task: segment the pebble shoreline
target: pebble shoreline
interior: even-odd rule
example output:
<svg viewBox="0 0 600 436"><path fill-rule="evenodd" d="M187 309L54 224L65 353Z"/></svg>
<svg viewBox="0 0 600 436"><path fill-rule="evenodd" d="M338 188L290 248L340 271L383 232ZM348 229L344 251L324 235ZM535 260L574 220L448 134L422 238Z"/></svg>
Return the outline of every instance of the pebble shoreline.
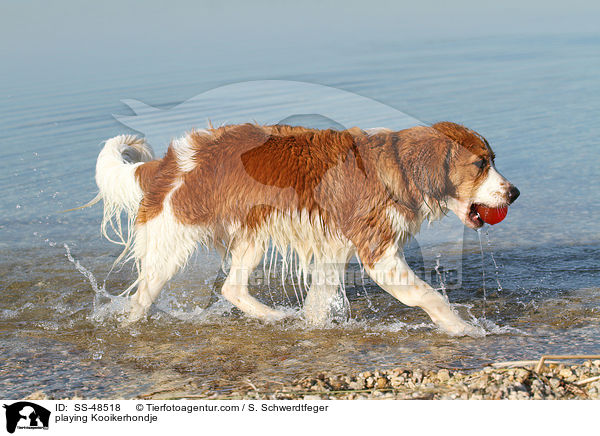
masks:
<svg viewBox="0 0 600 436"><path fill-rule="evenodd" d="M437 370L428 370L400 368L385 370L366 371L353 375L338 375L322 373L312 377L304 377L286 385L278 385L276 390L258 387L251 383L246 387L226 393L211 391L191 394L183 389L173 389L140 396L136 399L219 399L250 400L315 400L338 399L348 400L361 399L421 399L444 400L455 399L472 400L493 399L497 400L562 399L600 399L600 360L588 361L575 365L553 363L544 365L539 373L533 369L533 365L502 368L487 367L473 372L443 369ZM32 400L54 399L39 391L24 398Z"/></svg>
<svg viewBox="0 0 600 436"><path fill-rule="evenodd" d="M315 377L305 377L273 392L262 392L258 389L234 392L226 396L216 394L193 397L211 399L298 399L311 400L334 399L463 399L467 400L492 399L526 400L531 399L600 399L600 359L576 365L558 364L545 365L539 374L531 367L497 368L489 367L473 372L466 372L443 369L436 371L413 370L401 368L386 370L367 371L354 375L334 375L320 374Z"/></svg>

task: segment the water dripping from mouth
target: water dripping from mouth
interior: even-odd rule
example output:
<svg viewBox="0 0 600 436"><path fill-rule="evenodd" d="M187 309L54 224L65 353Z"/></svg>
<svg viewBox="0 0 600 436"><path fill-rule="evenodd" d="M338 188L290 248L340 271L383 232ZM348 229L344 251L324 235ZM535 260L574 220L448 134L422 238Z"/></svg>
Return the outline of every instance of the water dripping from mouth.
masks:
<svg viewBox="0 0 600 436"><path fill-rule="evenodd" d="M482 277L483 299L483 309L482 318L485 322L486 318L486 311L487 295L485 283L486 279L485 270L485 262L484 253L481 235L481 229L478 229L477 232L479 240L480 250L481 255Z"/></svg>
<svg viewBox="0 0 600 436"><path fill-rule="evenodd" d="M498 290L499 292L503 291L503 289L499 279L499 268L494 256L494 254L492 250L493 248L489 234L489 230L487 229L486 228L485 234L486 236L487 244L495 269L495 278L498 286Z"/></svg>

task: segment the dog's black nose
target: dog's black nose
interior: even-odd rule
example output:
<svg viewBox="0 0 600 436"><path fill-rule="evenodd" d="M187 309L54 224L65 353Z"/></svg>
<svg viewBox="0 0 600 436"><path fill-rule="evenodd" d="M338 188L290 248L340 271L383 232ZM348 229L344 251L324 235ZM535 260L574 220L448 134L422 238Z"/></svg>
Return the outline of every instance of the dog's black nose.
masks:
<svg viewBox="0 0 600 436"><path fill-rule="evenodd" d="M508 198L509 204L511 204L519 197L520 193L520 191L513 185L512 184L508 192Z"/></svg>

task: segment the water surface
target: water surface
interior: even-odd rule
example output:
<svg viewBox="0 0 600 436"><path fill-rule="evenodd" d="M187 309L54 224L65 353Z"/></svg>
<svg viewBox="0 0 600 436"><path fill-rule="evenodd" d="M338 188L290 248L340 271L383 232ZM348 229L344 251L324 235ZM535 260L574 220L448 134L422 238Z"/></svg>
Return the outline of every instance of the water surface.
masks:
<svg viewBox="0 0 600 436"><path fill-rule="evenodd" d="M544 353L598 353L600 349L600 253L598 148L600 101L600 37L511 37L350 47L315 56L311 65L249 59L231 59L208 65L200 60L175 71L157 64L137 73L33 81L14 79L0 83L0 189L3 193L0 208L0 347L4 361L0 370L0 391L4 397L21 397L40 389L53 396L130 397L173 388L192 393L209 389L228 390L245 383L276 385L302 375L323 371L340 372L407 365L471 368L499 360L534 358ZM108 274L121 249L99 237L100 206L66 214L57 212L85 203L95 195L94 164L103 139L131 130L117 122L112 114L133 115L120 100L135 99L166 111L196 95L226 84L262 79L283 79L328 85L380 101L424 123L446 120L461 122L485 135L496 151L498 169L522 190L506 221L481 233L483 263L478 233L463 229L454 216L425 230L407 249L408 262L439 287L444 287L459 312L487 328L486 338L451 338L436 330L422 311L403 306L361 276L358 264L352 264L349 274L356 279L347 286L350 315L322 329L308 329L299 316L296 294L289 280L281 286L280 266L273 271L268 285L257 275L251 291L266 303L281 306L296 316L272 325L248 319L217 296L223 276L214 253L198 252L188 267L165 288L147 320L123 329L119 322L123 301L113 296L129 286L135 276L130 264ZM248 112L247 121L260 120L269 110ZM320 119L299 114L294 120L318 123ZM441 282L434 268L444 273Z"/></svg>

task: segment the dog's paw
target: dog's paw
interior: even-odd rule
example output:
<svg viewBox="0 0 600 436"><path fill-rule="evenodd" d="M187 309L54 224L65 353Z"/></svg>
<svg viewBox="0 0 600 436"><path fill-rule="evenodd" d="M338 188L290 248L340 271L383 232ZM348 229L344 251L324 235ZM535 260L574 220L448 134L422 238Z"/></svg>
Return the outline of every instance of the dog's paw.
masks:
<svg viewBox="0 0 600 436"><path fill-rule="evenodd" d="M282 320L288 316L288 314L283 311L278 310L270 309L268 313L267 313L262 317L261 317L263 321L268 322L277 322Z"/></svg>
<svg viewBox="0 0 600 436"><path fill-rule="evenodd" d="M480 338L486 336L486 332L484 328L479 326L475 326L470 324L467 324L467 326L463 331L461 335L464 336L468 336L476 338Z"/></svg>
<svg viewBox="0 0 600 436"><path fill-rule="evenodd" d="M132 304L130 311L128 315L121 323L121 327L126 327L140 320L145 317L146 311L142 307L138 305Z"/></svg>
<svg viewBox="0 0 600 436"><path fill-rule="evenodd" d="M440 329L449 335L458 337L461 336L467 336L477 338L484 337L486 334L485 330L481 327L477 326L462 321L459 323L454 323L450 325L439 325Z"/></svg>

